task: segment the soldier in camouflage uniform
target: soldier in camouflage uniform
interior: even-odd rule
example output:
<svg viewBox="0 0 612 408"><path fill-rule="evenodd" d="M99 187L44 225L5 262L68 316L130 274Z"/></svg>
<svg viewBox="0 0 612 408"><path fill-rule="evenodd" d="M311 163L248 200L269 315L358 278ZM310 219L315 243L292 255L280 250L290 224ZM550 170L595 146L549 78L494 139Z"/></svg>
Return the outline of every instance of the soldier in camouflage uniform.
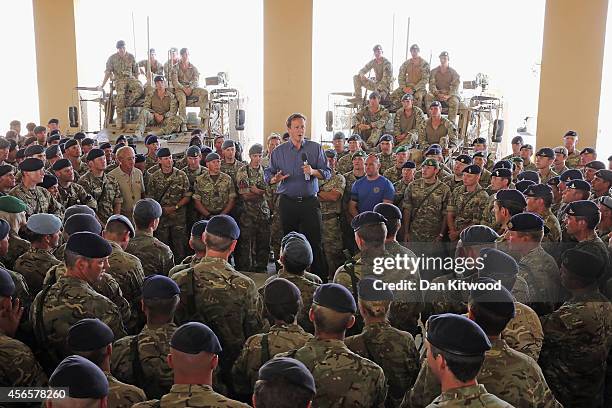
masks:
<svg viewBox="0 0 612 408"><path fill-rule="evenodd" d="M82 152L81 147L77 139L69 139L64 145L65 150L64 153L64 158L69 160L74 170L74 181L78 181L81 175L85 174L89 170L87 165L82 159Z"/></svg>
<svg viewBox="0 0 612 408"><path fill-rule="evenodd" d="M559 243L561 240L561 228L558 220L552 212L550 208L552 204L553 198L552 188L544 184L536 184L528 187L524 192L527 203L527 211L537 214L544 220L545 230L543 242L547 243L543 247L554 256L558 250L548 243Z"/></svg>
<svg viewBox="0 0 612 408"><path fill-rule="evenodd" d="M199 87L199 71L189 60L189 52L187 48L180 49L180 60L171 73L171 78L175 94L178 101L179 108L179 115L184 125L187 121L186 111L187 99L188 96L194 96L198 97L198 104L200 111L199 116L203 124L208 117L207 108L208 110L208 92L206 89Z"/></svg>
<svg viewBox="0 0 612 408"><path fill-rule="evenodd" d="M395 191L394 205L402 209L404 198L405 192L407 188L414 180L416 169L416 164L411 161L406 161L402 167L402 178L393 184ZM397 234L403 239L404 235L404 229L402 228L401 232Z"/></svg>
<svg viewBox="0 0 612 408"><path fill-rule="evenodd" d="M411 58L403 63L399 68L398 83L399 87L392 92L391 97L396 107L400 105L400 99L407 94L413 97L415 102L415 107L421 110L427 92L426 88L430 78L430 68L429 63L422 58L419 54L420 50L418 44L413 44L410 48Z"/></svg>
<svg viewBox="0 0 612 408"><path fill-rule="evenodd" d="M44 174L43 165L43 161L33 158L29 158L21 162L19 166L23 176L21 183L11 190L9 194L19 199L26 204L26 216L28 217L36 213L47 213L56 215L61 218L63 209L61 204L55 199L51 195L47 190L36 185L42 181Z"/></svg>
<svg viewBox="0 0 612 408"><path fill-rule="evenodd" d="M377 154L378 158L379 156L380 166L379 172L381 176L385 171L394 166L393 141L393 136L389 134L385 134L380 137L378 144L378 148L381 152Z"/></svg>
<svg viewBox="0 0 612 408"><path fill-rule="evenodd" d="M159 147L159 142L157 136L153 135L148 135L145 139L144 143L147 150L145 162L145 169L147 174L152 168L152 171L156 171L158 163L156 154Z"/></svg>
<svg viewBox="0 0 612 408"><path fill-rule="evenodd" d="M438 101L445 102L448 106L448 120L455 124L457 120L457 116L461 102L459 92L460 80L460 76L454 69L449 66L449 57L448 52L444 51L439 55L440 65L432 70L429 77L429 92L425 98L427 107L434 101Z"/></svg>
<svg viewBox="0 0 612 408"><path fill-rule="evenodd" d="M393 132L397 146L411 146L417 142L420 134L424 132L426 117L421 108L421 105L413 106L413 96L410 94L404 94L401 99L401 108L397 110L394 119L394 130Z"/></svg>
<svg viewBox="0 0 612 408"><path fill-rule="evenodd" d="M201 149L196 146L190 146L185 153L186 162L186 166L180 169L186 174L189 181L189 190L193 196L197 176L198 177L209 170L200 164L202 159ZM186 207L186 231L190 231L195 222L199 219L199 217L194 205L193 199L189 201ZM187 253L190 250L186 248Z"/></svg>
<svg viewBox="0 0 612 408"><path fill-rule="evenodd" d="M236 159L236 143L232 140L227 139L223 143L222 148L223 152L223 156L221 162L221 172L226 174L230 176L236 186L236 175L239 169L243 167L246 164Z"/></svg>
<svg viewBox="0 0 612 408"><path fill-rule="evenodd" d="M602 241L607 245L609 245L609 235L612 230L612 197L604 197L599 200L598 205L599 209L601 213L601 220L597 226L597 234Z"/></svg>
<svg viewBox="0 0 612 408"><path fill-rule="evenodd" d="M479 181L480 186L485 190L489 187L491 179L491 173L485 166L485 152L478 152L473 154L472 158L473 160L473 164L478 166L481 170Z"/></svg>
<svg viewBox="0 0 612 408"><path fill-rule="evenodd" d="M206 164L208 171L199 176L196 180L192 197L195 207L201 218L206 219L219 214L228 214L234 206L236 197L234 184L230 176L224 173L220 172L221 162L219 155L216 153L209 153L206 158Z"/></svg>
<svg viewBox="0 0 612 408"><path fill-rule="evenodd" d="M612 186L612 170L602 169L596 172L594 177L591 182L592 186L592 193L590 199L596 203L600 198L605 196L610 197L610 189Z"/></svg>
<svg viewBox="0 0 612 408"><path fill-rule="evenodd" d="M138 80L138 68L134 56L126 51L125 42L121 40L116 43L117 52L109 57L107 61L104 79L99 89L104 87L109 78L112 76L114 87L116 91L116 103L117 115L115 124L118 129L123 128L123 117L126 105L130 106L141 97L144 91L142 85ZM126 95L129 91L129 97Z"/></svg>
<svg viewBox="0 0 612 408"><path fill-rule="evenodd" d="M170 247L154 237L154 232L158 225L163 210L159 203L150 198L146 198L138 201L135 206L133 215L136 229L135 236L130 241L126 249L127 252L138 257L142 264L145 276L156 274L168 275L169 271L174 265L174 257Z"/></svg>
<svg viewBox="0 0 612 408"><path fill-rule="evenodd" d="M431 144L439 144L446 149L450 148L453 149L457 147L459 143L457 136L457 129L454 123L447 119L441 116L441 104L437 101L433 101L429 107L429 117L425 122L422 132L419 133L418 144L421 149L426 150Z"/></svg>
<svg viewBox="0 0 612 408"><path fill-rule="evenodd" d="M410 333L398 330L392 327L387 320L390 305L393 299L393 293L389 290L375 290L375 277L367 277L360 280L358 288L358 306L361 316L363 316L365 325L362 333L346 338L344 342L350 350L378 364L383 370L389 386L385 407L398 407L404 395L413 385L419 370L419 357L413 337Z"/></svg>
<svg viewBox="0 0 612 408"><path fill-rule="evenodd" d="M546 184L552 178L559 174L551 169L551 167L555 159L555 152L550 148L540 148L536 153L535 164L542 184Z"/></svg>
<svg viewBox="0 0 612 408"><path fill-rule="evenodd" d="M409 155L409 149L405 146L401 146L395 149L395 161L394 165L386 170L382 175L394 184L402 179L403 175L403 165L408 161Z"/></svg>
<svg viewBox="0 0 612 408"><path fill-rule="evenodd" d="M192 227L190 235L189 244L190 249L194 251L195 253L184 258L181 263L174 266L169 272L168 276L172 276L177 272L189 268L193 268L206 254L206 247L202 239L203 234L208 221L204 220L199 220Z"/></svg>
<svg viewBox="0 0 612 408"><path fill-rule="evenodd" d="M85 205L95 209L97 205L93 197L85 190L83 186L73 181L75 177L73 167L68 159L60 159L51 167L58 181L59 197L64 208L67 208L76 204Z"/></svg>
<svg viewBox="0 0 612 408"><path fill-rule="evenodd" d="M457 241L460 233L468 226L479 224L488 201L488 195L479 183L481 168L473 164L463 169L463 186L458 187L453 191L447 207L447 219L450 241Z"/></svg>
<svg viewBox="0 0 612 408"><path fill-rule="evenodd" d="M353 77L354 91L354 98L351 100L356 103L361 103L362 99L362 93L361 88L364 87L368 90L379 93L384 97L390 94L393 81L393 68L391 62L381 55L383 54L382 46L377 44L373 48L375 58L368 62L364 67L359 70L358 74ZM375 78L374 80L365 77L371 70L374 70Z"/></svg>
<svg viewBox="0 0 612 408"><path fill-rule="evenodd" d="M487 204L483 213L482 224L493 228L498 234L501 230L501 226L496 219L494 209L496 193L502 190L509 189L510 187L512 177L512 173L510 169L502 168L497 168L491 174L491 183L487 191L489 195Z"/></svg>
<svg viewBox="0 0 612 408"><path fill-rule="evenodd" d="M137 128L134 134L136 137L141 138L147 125L154 125L161 128L156 133L166 135L177 131L182 123L182 119L176 115L177 109L177 101L173 93L166 89L166 85L164 77L160 76L155 76L155 89L147 93L143 106L139 116Z"/></svg>
<svg viewBox="0 0 612 408"><path fill-rule="evenodd" d="M112 214L121 214L121 206L123 199L118 185L115 179L112 179L105 174L107 163L104 153L101 149L92 149L87 156L87 160L90 170L81 177L78 182L93 198L96 205L94 208L98 219L104 224Z"/></svg>
<svg viewBox="0 0 612 408"><path fill-rule="evenodd" d="M353 167L352 160L353 154L357 151L361 151L362 139L358 134L354 134L348 138L348 153L343 157L338 159L337 166L337 171L341 174L345 174L351 171Z"/></svg>
<svg viewBox="0 0 612 408"><path fill-rule="evenodd" d="M504 160L511 161L513 157L519 157L520 155L520 149L524 142L522 136L516 136L511 139L511 144L512 152L508 155L501 158L500 160Z"/></svg>
<svg viewBox="0 0 612 408"><path fill-rule="evenodd" d="M186 206L191 199L191 192L187 176L183 171L173 167L173 160L169 148L160 148L157 152L160 169L150 175L146 191L146 196L158 202L162 208L162 215L155 233L156 238L169 245L176 259L183 259L185 255L186 235L185 227L186 223Z"/></svg>
<svg viewBox="0 0 612 408"><path fill-rule="evenodd" d="M390 118L388 110L380 104L380 94L376 91L369 94L369 104L358 112L352 120L352 128L356 134L359 134L366 143L369 149L374 149L378 142Z"/></svg>
<svg viewBox="0 0 612 408"><path fill-rule="evenodd" d="M580 167L580 150L578 150L576 145L579 138L578 133L572 130L566 132L563 138L564 146L567 150L568 154L565 163L566 166L571 169L578 168Z"/></svg>
<svg viewBox="0 0 612 408"><path fill-rule="evenodd" d="M163 71L165 78L169 79L168 87L172 90L174 89L173 83L170 79L172 78L173 72L176 68L180 60L177 47L171 47L168 51L168 60L164 63L163 67Z"/></svg>
<svg viewBox="0 0 612 408"><path fill-rule="evenodd" d="M472 142L472 146L475 153L482 152L485 159L480 167L489 171L492 171L496 160L496 156L494 152L488 153L487 140L485 137L476 137ZM478 162L474 164L479 164Z"/></svg>
<svg viewBox="0 0 612 408"><path fill-rule="evenodd" d="M221 376L225 384L231 384L231 369L246 339L260 330L262 325L257 309L257 290L253 280L236 271L227 261L236 246L240 231L235 221L227 215L221 215L211 218L206 227L204 238L208 253L196 266L175 273L172 277L181 290L181 301L177 310L176 322L197 321L207 321L219 335L224 352L220 362Z"/></svg>
<svg viewBox="0 0 612 408"><path fill-rule="evenodd" d="M8 245L11 250L6 250L4 254L0 253L0 261L4 267L12 269L17 258L24 253L30 248L30 242L19 237L18 233L22 227L26 225L26 213L27 207L25 203L18 198L8 195L0 197L0 217L8 223L10 227L8 235Z"/></svg>
<svg viewBox="0 0 612 408"><path fill-rule="evenodd" d="M343 157L349 153L345 146L346 138L344 132L340 131L335 132L332 138L332 142L333 150L336 152L338 160Z"/></svg>
<svg viewBox="0 0 612 408"><path fill-rule="evenodd" d="M276 261L279 261L280 242L283 236L282 225L280 218L279 201L280 196L276 192L278 185L270 183L267 187L266 198L268 202L268 206L271 211L270 245ZM269 167L271 153L281 142L281 136L273 132L267 139L267 150L262 159L262 165L264 168Z"/></svg>
<svg viewBox="0 0 612 408"><path fill-rule="evenodd" d="M265 286L263 299L264 313L272 327L266 333L253 335L247 339L232 369L232 374L234 382L234 390L239 395L249 396L252 392L258 377L259 368L266 362L278 354L302 347L305 343L314 337L296 323L296 319L302 307L300 292L296 285L285 279L277 278Z"/></svg>
<svg viewBox="0 0 612 408"><path fill-rule="evenodd" d="M520 152L520 156L523 160L523 169L522 171L530 170L535 171L537 172L537 168L535 164L531 161L533 153L533 148L530 144L526 144L521 146Z"/></svg>
<svg viewBox="0 0 612 408"><path fill-rule="evenodd" d="M544 331L544 342L539 361L545 376L559 401L567 407L599 407L608 406L609 401L604 403L603 393L606 374L606 363L612 343L612 304L599 292L598 288L604 265L601 258L591 252L580 249L570 249L564 253L561 270L561 283L571 293L571 297L557 310L542 318L542 324Z"/></svg>

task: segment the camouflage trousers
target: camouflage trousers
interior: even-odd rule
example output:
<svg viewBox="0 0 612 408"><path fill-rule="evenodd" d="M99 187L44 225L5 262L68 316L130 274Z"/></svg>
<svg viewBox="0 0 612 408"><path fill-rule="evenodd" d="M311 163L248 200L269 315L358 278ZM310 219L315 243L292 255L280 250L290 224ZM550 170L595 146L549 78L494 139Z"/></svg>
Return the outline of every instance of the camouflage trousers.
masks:
<svg viewBox="0 0 612 408"><path fill-rule="evenodd" d="M142 96L144 91L141 83L135 78L127 78L123 79L117 79L114 81L114 85L116 92L116 104L117 116L123 122L123 116L126 106L130 106ZM129 97L127 94L129 91Z"/></svg>
<svg viewBox="0 0 612 408"><path fill-rule="evenodd" d="M426 97L427 93L426 89L420 89L414 90L413 88L413 105L422 109L426 112L429 109L424 109L423 104ZM404 94L403 88L396 88L391 94L391 99L394 107L397 109L402 108L401 99Z"/></svg>
<svg viewBox="0 0 612 408"><path fill-rule="evenodd" d="M384 129L378 129L374 128L363 131L358 132L362 139L366 141L366 144L369 152L375 149L377 145L380 138L384 131Z"/></svg>
<svg viewBox="0 0 612 408"><path fill-rule="evenodd" d="M154 234L155 237L169 246L173 253L175 260L181 260L185 258L185 252L186 236L185 223L177 225L171 224L173 225L164 224L160 223Z"/></svg>
<svg viewBox="0 0 612 408"><path fill-rule="evenodd" d="M379 83L371 79L367 78L363 79L359 74L353 76L354 92L354 96L361 99L362 97L362 93L361 89L362 87L368 90L373 91L377 91L381 94L381 99L385 99L388 94L389 94L389 90L385 89L380 89Z"/></svg>
<svg viewBox="0 0 612 408"><path fill-rule="evenodd" d="M244 213L240 218L240 227L241 231L237 246L237 252L236 257L237 265L237 269L241 271L266 272L270 251L270 219L253 217L251 214Z"/></svg>
<svg viewBox="0 0 612 408"><path fill-rule="evenodd" d="M146 126L159 126L161 134L165 134L164 135L173 133L177 131L182 123L182 119L178 115L173 115L164 118L161 124L155 123L154 113L149 110L150 109L143 108L140 113L138 120L137 128L135 134L140 136L144 133Z"/></svg>
<svg viewBox="0 0 612 408"><path fill-rule="evenodd" d="M208 106L208 90L201 88L193 88L190 96L198 96L199 117L202 119L208 118L207 110ZM183 90L177 89L175 94L178 102L179 108L179 115L183 122L183 123L187 123L186 105L187 107L187 97Z"/></svg>
<svg viewBox="0 0 612 408"><path fill-rule="evenodd" d="M448 120L449 120L457 125L457 121L456 121L460 105L460 101L458 97L452 94L447 101L441 102L444 106L445 104L448 108ZM432 93L428 93L425 98L426 106L430 106L430 105L436 98Z"/></svg>
<svg viewBox="0 0 612 408"><path fill-rule="evenodd" d="M344 256L342 252L343 248L343 240L339 217L337 214L322 214L322 222L323 228L322 233L323 247L329 270L330 281L332 280L338 267L344 264Z"/></svg>

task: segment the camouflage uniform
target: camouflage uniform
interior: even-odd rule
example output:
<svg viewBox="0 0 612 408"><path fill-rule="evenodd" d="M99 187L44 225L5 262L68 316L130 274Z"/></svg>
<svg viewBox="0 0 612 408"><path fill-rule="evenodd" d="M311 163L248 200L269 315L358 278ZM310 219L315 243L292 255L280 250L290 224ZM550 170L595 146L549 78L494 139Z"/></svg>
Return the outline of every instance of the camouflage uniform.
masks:
<svg viewBox="0 0 612 408"><path fill-rule="evenodd" d="M329 339L323 340L314 338L308 341L302 348L285 353L278 354L277 357L292 357L302 362L312 374L315 380L317 392L312 404L315 407L323 408L340 407L369 407L384 407L387 391L385 376L383 370L377 364L354 353L348 349L342 340Z"/></svg>
<svg viewBox="0 0 612 408"><path fill-rule="evenodd" d="M199 71L193 64L189 63L186 69L183 68L180 62L179 62L172 71L171 76L172 82L179 107L179 115L183 123L187 123L186 109L187 101L187 97L183 89L189 87L192 91L190 96L198 97L199 117L203 119L207 118L208 98L208 90L199 87Z"/></svg>
<svg viewBox="0 0 612 408"><path fill-rule="evenodd" d="M208 172L206 172L199 176L197 179L194 187L193 200L200 200L203 206L213 215L220 214L231 199L235 199L236 197L234 184L230 176L221 172L214 181Z"/></svg>
<svg viewBox="0 0 612 408"><path fill-rule="evenodd" d="M24 277L28 286L33 293L37 293L41 290L46 272L52 267L61 263L62 262L54 257L50 251L31 247L31 248L17 259L13 269Z"/></svg>
<svg viewBox="0 0 612 408"><path fill-rule="evenodd" d="M397 168L395 165L385 171L382 175L394 184L402 179L403 175L402 174L402 168Z"/></svg>
<svg viewBox="0 0 612 408"><path fill-rule="evenodd" d="M279 205L280 201L280 195L276 193L278 184L269 184L267 188L266 199L268 201L268 205L271 211L270 243L271 250L274 254L275 260L278 261L280 254L280 244L283 236L284 236L281 222Z"/></svg>
<svg viewBox="0 0 612 408"><path fill-rule="evenodd" d="M424 134L424 131L426 123L426 116L420 108L414 105L412 109L412 114L410 117L406 117L403 107L397 110L394 119L394 129L393 133L396 141L396 146L411 145L419 140L419 135ZM398 137L403 134L407 134L405 138L398 141Z"/></svg>
<svg viewBox="0 0 612 408"><path fill-rule="evenodd" d="M336 169L337 173L345 175L347 173L352 171L353 169L352 158L352 154L350 153L339 159L338 160L336 164Z"/></svg>
<svg viewBox="0 0 612 408"><path fill-rule="evenodd" d="M186 174L189 181L189 190L193 196L196 179L202 174L208 171L206 167L200 165L197 170L190 170L188 165L180 169ZM189 237L191 229L194 223L199 219L199 215L194 207L193 200L190 200L186 207L186 221L187 219L185 230L187 237ZM187 252L192 249L186 247Z"/></svg>
<svg viewBox="0 0 612 408"><path fill-rule="evenodd" d="M353 77L354 91L355 97L360 98L362 94L361 87L364 87L368 90L382 92L383 96L387 95L391 92L391 88L393 83L393 68L391 62L382 56L381 63L377 63L376 59L373 59L367 63L364 67L360 69L358 74ZM375 76L374 80L369 79L363 80L359 75L367 75L372 70L374 70Z"/></svg>
<svg viewBox="0 0 612 408"><path fill-rule="evenodd" d="M554 259L540 245L522 257L519 262L519 270L518 275L526 280L529 286L530 294L530 306L541 316L554 310L553 304L557 302L559 298L560 284L560 276L559 269Z"/></svg>
<svg viewBox="0 0 612 408"><path fill-rule="evenodd" d="M460 81L460 76L453 68L449 67L446 73L442 73L440 65L431 71L429 78L429 92L426 96L426 105L429 106L435 100L437 100L437 93L440 91L450 96L445 103L448 105L448 119L455 123L460 103L459 89Z"/></svg>
<svg viewBox="0 0 612 408"><path fill-rule="evenodd" d="M47 213L56 215L61 218L63 217L63 207L47 190L42 187L36 186L31 189L26 189L23 184L20 184L9 191L9 195L15 196L23 201L27 205L26 216L29 217L33 214L40 213Z"/></svg>
<svg viewBox="0 0 612 408"><path fill-rule="evenodd" d="M79 184L74 182L70 182L70 184L65 188L58 184L58 188L62 205L66 208L77 204L86 205L94 210L97 206L96 202L92 196L85 190L83 186Z"/></svg>
<svg viewBox="0 0 612 408"><path fill-rule="evenodd" d="M96 177L92 172L88 172L79 178L78 184L82 186L93 198L96 204L94 208L97 216L102 224L104 225L110 216L114 214L114 205L123 203L123 198L116 180L109 177L105 174L101 177Z"/></svg>
<svg viewBox="0 0 612 408"><path fill-rule="evenodd" d="M167 363L167 356L170 352L169 346L171 338L177 328L173 322L160 325L146 325L139 334L122 338L114 341L111 359L111 372L121 381L138 386L144 390L149 398L159 398L164 394L168 393L173 383L173 372Z"/></svg>
<svg viewBox="0 0 612 408"><path fill-rule="evenodd" d="M491 182L492 173L484 167L481 172L481 176L479 182L480 186L486 190L489 186Z"/></svg>
<svg viewBox="0 0 612 408"><path fill-rule="evenodd" d="M537 172L537 168L534 162L528 161L529 162L524 162L523 169L523 171L531 170Z"/></svg>
<svg viewBox="0 0 612 408"><path fill-rule="evenodd" d="M396 106L401 106L401 97L405 94L404 89L406 86L412 88L412 92L414 99L414 106L421 108L427 92L426 88L430 78L430 65L426 60L420 57L415 58L411 58L406 61L400 66L398 78L398 83L399 87L392 92L391 96L392 100Z"/></svg>
<svg viewBox="0 0 612 408"><path fill-rule="evenodd" d="M398 208L402 208L405 192L409 184L407 184L401 179L392 184L394 185L395 192L395 196L393 204L397 206Z"/></svg>
<svg viewBox="0 0 612 408"><path fill-rule="evenodd" d="M148 92L145 98L143 106L138 119L136 134L143 134L146 126L151 125L159 126L162 134L166 135L177 131L182 123L182 118L176 115L177 109L177 101L173 93L166 89L163 99L158 94L156 89L151 92ZM164 116L162 123L158 124L155 120L154 113L160 114Z"/></svg>
<svg viewBox="0 0 612 408"><path fill-rule="evenodd" d="M384 132L384 130L390 118L388 110L380 104L378 111L374 113L370 111L369 105L365 107L358 112L353 119L353 128L356 134L359 134L366 143L369 148L373 149L378 144L380 137ZM356 128L358 124L367 124L373 127L370 129L360 131Z"/></svg>
<svg viewBox="0 0 612 408"><path fill-rule="evenodd" d="M232 369L232 375L234 382L234 389L237 394L244 395L250 395L258 378L258 371L261 366L277 354L300 348L309 340L314 336L304 331L298 324L282 324L280 325L273 325L267 333L253 335L246 340L241 352Z"/></svg>
<svg viewBox="0 0 612 408"><path fill-rule="evenodd" d="M237 174L240 168L244 167L245 163L238 160L236 160L232 163L228 163L224 161L226 160L221 160L221 172L226 174L230 176L235 185L237 184Z"/></svg>
<svg viewBox="0 0 612 408"><path fill-rule="evenodd" d="M550 179L559 175L559 174L549 168L549 170L547 174L545 175L542 174L541 171L538 170L538 175L539 173L540 179L542 184L547 184L547 183Z"/></svg>
<svg viewBox="0 0 612 408"><path fill-rule="evenodd" d="M175 274L175 273L184 269L190 268L194 267L197 263L199 263L202 258L197 256L197 254L196 254L185 257L181 263L176 265L172 268L170 270L168 276L170 277Z"/></svg>
<svg viewBox="0 0 612 408"><path fill-rule="evenodd" d="M387 170L395 166L395 156L392 154L386 154L380 153L376 156L378 156L380 163L380 167L379 172L381 175Z"/></svg>
<svg viewBox="0 0 612 408"><path fill-rule="evenodd" d="M456 187L452 194L446 211L455 214L455 227L458 233L469 226L479 224L486 207L488 199L488 195L480 185L477 185L475 191L471 192L467 191L465 186Z"/></svg>
<svg viewBox="0 0 612 408"><path fill-rule="evenodd" d="M502 333L502 337L512 349L523 353L537 361L539 357L543 342L544 336L542 325L538 316L534 310L522 303L515 301L515 317L510 320Z"/></svg>
<svg viewBox="0 0 612 408"><path fill-rule="evenodd" d="M510 348L503 339L491 339L492 347L485 355L485 359L477 378L478 384L484 385L490 392L512 405L516 407L536 407L563 408L556 400L547 384L542 371L535 360ZM441 393L440 384L428 365L424 359L414 387L405 396L401 408L424 407L437 396ZM471 406L462 404L449 406Z"/></svg>
<svg viewBox="0 0 612 408"><path fill-rule="evenodd" d="M469 407L508 408L512 408L512 406L505 401L488 392L484 385L479 384L471 386L450 389L444 392L428 405L426 408L447 407Z"/></svg>
<svg viewBox="0 0 612 408"><path fill-rule="evenodd" d="M387 407L398 407L405 393L413 385L419 370L419 357L412 334L393 328L388 322L378 322L380 323L367 324L364 328L362 333L345 339L346 346L352 351L378 364L383 370L389 386L389 392L387 398Z"/></svg>
<svg viewBox="0 0 612 408"><path fill-rule="evenodd" d="M330 278L335 271L344 261L342 241L342 232L340 226L340 220L342 199L346 186L346 181L343 175L335 172L329 180L318 180L319 186L319 191L326 192L330 192L334 191L340 193L340 197L335 201L320 201L321 213L323 228L323 247L330 272Z"/></svg>
<svg viewBox="0 0 612 408"><path fill-rule="evenodd" d="M153 400L135 404L132 408L157 408L161 407L168 408L195 407L226 408L249 408L249 405L233 400L213 391L213 389L210 385L194 384L173 384L169 393L165 395L159 400Z"/></svg>
<svg viewBox="0 0 612 408"><path fill-rule="evenodd" d="M138 68L133 55L128 52L125 57L121 58L117 52L108 58L106 65L106 72L113 74L113 82L116 92L116 106L118 118L123 118L124 111L126 106L130 106L141 97L144 91L142 85L138 80ZM130 91L130 97L126 99L126 91Z"/></svg>
<svg viewBox="0 0 612 408"><path fill-rule="evenodd" d="M125 408L130 408L135 404L141 402L146 401L147 397L142 389L132 385L121 382L108 373L105 373L109 384L108 395L108 407Z"/></svg>
<svg viewBox="0 0 612 408"><path fill-rule="evenodd" d="M39 363L34 356L30 348L20 341L12 338L0 332L0 383L4 387L41 387L46 385L48 380L46 375Z"/></svg>
<svg viewBox="0 0 612 408"><path fill-rule="evenodd" d="M441 217L445 217L451 196L450 190L448 186L439 180L432 184L427 184L424 179L420 179L413 182L407 187L404 194L403 209L410 212L410 223L411 241L416 243L425 242L433 242L440 233L440 225Z"/></svg>
<svg viewBox="0 0 612 408"><path fill-rule="evenodd" d="M603 393L606 368L606 360L612 344L612 304L597 290L574 296L553 313L542 318L542 324L544 331L544 341L539 360L546 377L559 400L567 407L603 407Z"/></svg>
<svg viewBox="0 0 612 408"><path fill-rule="evenodd" d="M158 60L154 59L153 63L150 63L150 69L153 76L162 75L164 75L164 68L163 66ZM137 65L139 67L145 68L145 73L149 65L149 61L150 60L146 59L138 62Z"/></svg>
<svg viewBox="0 0 612 408"><path fill-rule="evenodd" d="M145 157L145 173L149 173L150 170L158 165L157 156L156 158L155 154L152 156L147 154ZM159 168L158 166L156 169L152 170L154 172L160 169Z"/></svg>
<svg viewBox="0 0 612 408"><path fill-rule="evenodd" d="M208 257L204 257L195 267L177 272L172 278L177 284L181 290L181 301L176 312L176 322L181 323L189 321L196 321L205 322L218 336L223 349L223 353L220 364L222 378L226 383L230 383L231 368L240 351L245 340L260 330L262 325L257 309L257 300L258 294L253 280L237 271L223 259Z"/></svg>
<svg viewBox="0 0 612 408"><path fill-rule="evenodd" d="M163 207L174 207L184 198L192 195L189 185L189 181L186 174L182 171L176 168L172 168L171 174L164 174L160 169L149 176L146 195L156 201ZM182 206L172 214L162 214L157 228L154 234L156 238L169 245L176 259L182 259L185 255L184 250L186 243L186 206Z"/></svg>
<svg viewBox="0 0 612 408"><path fill-rule="evenodd" d="M420 149L426 149L432 144L440 144L443 148L448 143L449 146L457 146L458 142L457 136L458 134L455 124L442 116L440 125L434 129L432 125L432 119L430 118L426 120L424 126L419 134L418 142Z"/></svg>
<svg viewBox="0 0 612 408"><path fill-rule="evenodd" d="M266 200L264 196L258 196L256 200L242 200L243 204L240 214L239 222L241 231L238 243L237 266L239 270L258 271L266 271L270 252L270 211ZM235 179L238 189L239 194L244 194L250 192L250 187L254 186L265 191L267 187L264 180L264 168L260 165L257 169L253 169L249 164L238 169Z"/></svg>
<svg viewBox="0 0 612 408"><path fill-rule="evenodd" d="M15 233L11 230L9 233L9 250L5 256L0 257L0 261L6 268L10 270L14 268L15 262L17 258L29 250L31 246L29 241L25 240L21 238Z"/></svg>
<svg viewBox="0 0 612 408"><path fill-rule="evenodd" d="M569 153L566 159L565 164L568 168L572 169L574 168L578 168L580 164L580 157L579 150L575 150L571 153Z"/></svg>
<svg viewBox="0 0 612 408"><path fill-rule="evenodd" d="M139 258L142 264L145 276L159 274L167 276L169 271L174 265L174 257L171 248L147 232L137 230L135 236L130 241L126 249L127 252Z"/></svg>
<svg viewBox="0 0 612 408"><path fill-rule="evenodd" d="M456 180L454 174L451 174L451 175L442 179L443 182L448 185L452 193L452 190L453 192L455 188L465 185L463 183L462 177L460 180Z"/></svg>
<svg viewBox="0 0 612 408"><path fill-rule="evenodd" d="M544 215L540 215L544 220L544 224L550 231L544 235L543 242L551 242L556 243L561 242L561 227L559 222L557 218L549 208Z"/></svg>

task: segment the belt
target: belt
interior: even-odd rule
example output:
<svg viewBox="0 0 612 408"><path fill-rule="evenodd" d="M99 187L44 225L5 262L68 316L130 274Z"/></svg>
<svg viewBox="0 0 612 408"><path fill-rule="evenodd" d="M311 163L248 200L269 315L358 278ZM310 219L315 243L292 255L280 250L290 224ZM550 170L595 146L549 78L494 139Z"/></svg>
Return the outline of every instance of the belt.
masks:
<svg viewBox="0 0 612 408"><path fill-rule="evenodd" d="M336 219L340 216L338 214L334 213L330 214L322 214L322 220L325 220Z"/></svg>
<svg viewBox="0 0 612 408"><path fill-rule="evenodd" d="M309 200L316 199L316 197L315 195L302 197L303 196L294 197L284 194L282 194L283 197L292 201L299 202L304 202Z"/></svg>

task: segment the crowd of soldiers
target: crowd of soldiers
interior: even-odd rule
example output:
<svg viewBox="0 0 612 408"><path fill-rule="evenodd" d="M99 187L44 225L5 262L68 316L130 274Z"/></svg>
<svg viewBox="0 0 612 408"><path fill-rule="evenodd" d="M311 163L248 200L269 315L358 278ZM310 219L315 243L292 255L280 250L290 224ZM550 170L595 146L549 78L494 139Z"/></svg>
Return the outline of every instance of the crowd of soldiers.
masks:
<svg viewBox="0 0 612 408"><path fill-rule="evenodd" d="M568 130L557 147L543 147L536 151L518 135L511 140L512 154L497 160L482 137L472 141L473 154L458 154L452 137L446 145L425 135L423 158L414 158L403 140L412 133L361 136L336 133L324 154L332 177L318 182L327 272L318 276L308 271L314 259L311 244L300 232L282 233L275 184L264 174L272 153L288 136L275 134L248 149L249 162L243 161L236 142L217 136L211 148L203 146L202 133L196 130L183 156L176 157L151 134L145 140L145 155L121 137L114 145L98 142L81 133L65 138L54 118L45 127L28 124L28 134L22 136L20 122L13 121L0 149L0 383L12 387L37 386L68 387L70 398L51 401L56 406L86 406L75 400L104 400L112 407L187 406L328 407L407 407L460 406L515 407L603 407L612 405L612 365L607 364L612 346L612 269L609 245L612 228L612 155L605 166L592 146L578 149L578 133ZM396 265L376 274L376 259L399 256L483 260L482 264L460 271L426 267L408 272ZM484 284L502 282L496 289L420 290L420 280L438 284L458 281ZM432 101L432 118L412 121L454 130L440 114L440 102ZM379 287L381 283L417 282L417 290L405 291ZM404 109L416 112L410 92L401 97ZM270 273L264 283L256 286L258 273Z"/></svg>

